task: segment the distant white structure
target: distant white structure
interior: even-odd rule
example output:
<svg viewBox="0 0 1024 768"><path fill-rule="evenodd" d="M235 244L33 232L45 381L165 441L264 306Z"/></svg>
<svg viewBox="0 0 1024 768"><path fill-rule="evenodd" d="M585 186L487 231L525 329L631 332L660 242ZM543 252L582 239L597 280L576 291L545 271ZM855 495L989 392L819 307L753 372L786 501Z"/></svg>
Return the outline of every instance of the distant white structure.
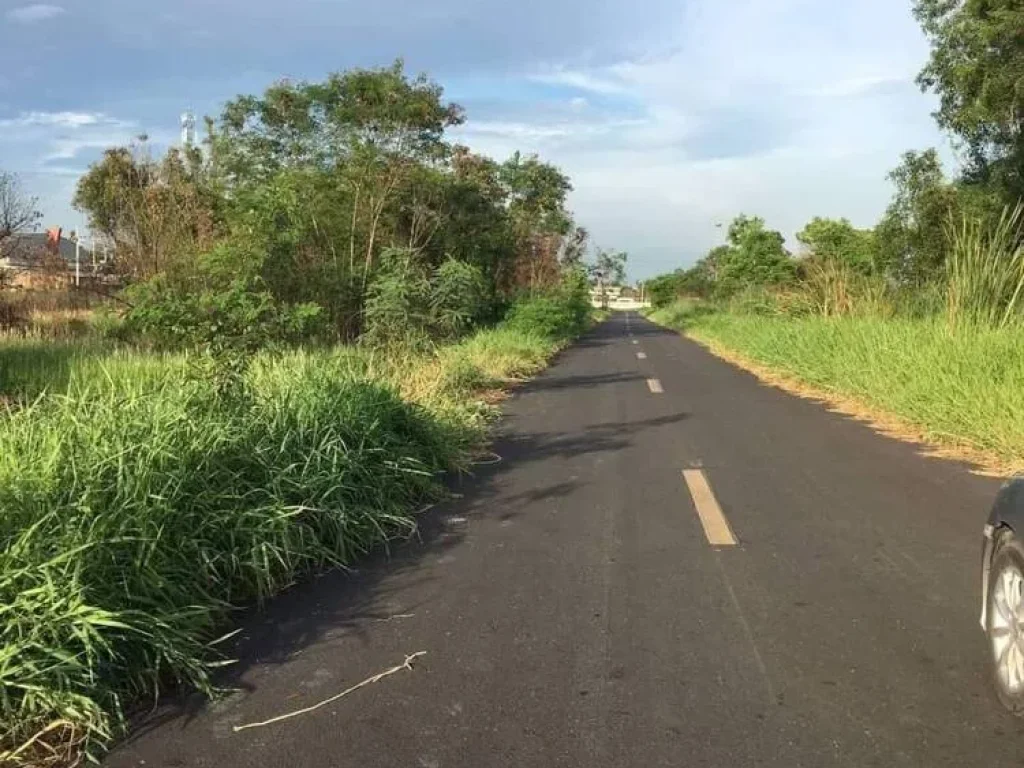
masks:
<svg viewBox="0 0 1024 768"><path fill-rule="evenodd" d="M181 115L181 141L183 146L187 147L191 147L195 145L196 135L196 119L194 113L190 111L187 111Z"/></svg>
<svg viewBox="0 0 1024 768"><path fill-rule="evenodd" d="M605 308L615 310L636 310L650 306L650 302L645 300L641 301L634 290L628 289L624 291L622 286L609 285L605 286L595 286L590 291L591 305L596 308Z"/></svg>

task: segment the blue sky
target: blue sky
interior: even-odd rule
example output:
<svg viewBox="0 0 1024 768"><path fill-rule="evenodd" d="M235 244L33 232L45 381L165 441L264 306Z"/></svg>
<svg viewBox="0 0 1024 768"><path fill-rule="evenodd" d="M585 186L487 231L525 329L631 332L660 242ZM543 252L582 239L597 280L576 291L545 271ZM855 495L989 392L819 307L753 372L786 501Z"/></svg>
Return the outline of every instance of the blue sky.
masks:
<svg viewBox="0 0 1024 768"><path fill-rule="evenodd" d="M177 141L179 114L186 108L213 114L222 102L241 92L257 92L278 77L316 79L336 69L387 64L400 55L411 71L428 71L469 114L458 140L500 159L519 148L560 165L573 179L572 209L600 245L629 250L631 276L641 278L691 263L722 237L716 225L741 212L760 214L789 237L814 215L846 216L862 226L874 224L892 193L884 177L906 149L938 146L952 159L951 149L930 118L935 99L920 93L912 81L927 57L927 45L910 13L910 0L667 0L586 2L582 0L432 0L286 0L48 0L44 3L0 0L0 168L17 172L45 211L45 224L81 225L69 202L78 176L106 147L145 132L157 146Z"/></svg>

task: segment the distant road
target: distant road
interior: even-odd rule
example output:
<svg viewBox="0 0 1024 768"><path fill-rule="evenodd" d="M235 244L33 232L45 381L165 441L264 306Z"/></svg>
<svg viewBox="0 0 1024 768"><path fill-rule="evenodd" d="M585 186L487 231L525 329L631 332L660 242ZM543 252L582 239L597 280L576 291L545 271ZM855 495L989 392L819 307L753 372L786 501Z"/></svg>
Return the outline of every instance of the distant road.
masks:
<svg viewBox="0 0 1024 768"><path fill-rule="evenodd" d="M284 595L264 614L246 621L237 674L243 691L215 705L184 714L168 709L106 763L111 766L475 768L829 766L995 767L1024 765L1024 722L1004 714L987 688L986 643L977 623L980 530L998 482L973 476L961 466L932 459L817 405L766 387L688 341L628 313L613 315L509 401L496 459L457 489L463 497L425 515L423 537L349 575L334 573ZM412 671L401 671L301 718L236 733L231 727L314 704L421 651Z"/></svg>

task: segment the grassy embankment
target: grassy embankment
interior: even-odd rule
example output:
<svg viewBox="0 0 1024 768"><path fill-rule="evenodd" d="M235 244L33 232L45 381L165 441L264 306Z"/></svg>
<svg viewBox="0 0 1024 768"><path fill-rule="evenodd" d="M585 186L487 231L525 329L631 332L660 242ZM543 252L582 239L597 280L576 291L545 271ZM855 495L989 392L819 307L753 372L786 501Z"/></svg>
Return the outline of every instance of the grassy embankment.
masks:
<svg viewBox="0 0 1024 768"><path fill-rule="evenodd" d="M990 471L1002 474L1024 470L1024 346L1019 327L989 328L965 326L953 329L945 320L871 317L795 317L746 314L688 300L651 313L653 321L681 331L775 384L804 395L826 399L845 411L878 424L885 431L903 437L923 440L953 456L971 459Z"/></svg>
<svg viewBox="0 0 1024 768"><path fill-rule="evenodd" d="M479 393L536 372L576 329L534 329L523 322L478 332L464 341L412 358L353 348L264 354L252 361L242 394L224 399L211 384L193 375L187 357L0 339L0 391L11 406L0 412L0 765L65 765L98 750L121 732L130 709L176 683L209 691L209 674L217 657L210 644L225 629L233 607L267 598L316 569L347 564L384 540L413 532L416 511L442 495L439 473L467 468L483 441L490 412Z"/></svg>

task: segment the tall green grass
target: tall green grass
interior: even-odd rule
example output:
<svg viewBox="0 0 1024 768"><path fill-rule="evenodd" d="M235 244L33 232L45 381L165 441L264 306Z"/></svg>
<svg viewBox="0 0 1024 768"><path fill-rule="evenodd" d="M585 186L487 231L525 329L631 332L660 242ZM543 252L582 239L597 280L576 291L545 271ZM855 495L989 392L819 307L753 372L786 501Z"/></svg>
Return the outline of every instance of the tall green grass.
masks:
<svg viewBox="0 0 1024 768"><path fill-rule="evenodd" d="M268 598L307 572L350 563L384 539L413 531L415 510L440 495L439 472L465 466L480 441L490 413L474 394L480 389L536 372L567 337L540 329L507 326L485 331L433 353L399 357L364 348L305 350L260 355L249 366L242 391L224 398L212 383L196 378L187 356L0 346L1 359L21 367L0 380L19 401L0 416L0 765L66 764L82 753L94 754L123 728L128 709L176 683L208 690L217 655L209 645L225 628L233 606Z"/></svg>
<svg viewBox="0 0 1024 768"><path fill-rule="evenodd" d="M92 345L88 346L69 342L54 342L35 337L22 337L0 333L0 398L13 399L31 399L48 389L52 391L64 391L74 370L79 367L82 361L97 354L105 354L108 350Z"/></svg>
<svg viewBox="0 0 1024 768"><path fill-rule="evenodd" d="M3 743L23 743L34 731L63 722L61 739L108 738L117 726L124 706L173 680L204 688L208 685L207 643L232 605L269 597L302 573L327 565L349 563L379 540L411 527L414 507L437 495L436 472L459 464L473 435L402 400L391 387L353 376L347 366L329 358L298 370L287 361L259 361L245 402L223 401L208 387L169 372L161 384L132 386L128 375L21 408L0 424L0 606Z"/></svg>
<svg viewBox="0 0 1024 768"><path fill-rule="evenodd" d="M952 327L967 324L991 328L1005 328L1020 321L1024 288L1024 202L1013 208L1006 208L994 226L970 217L948 224L947 234L951 247L946 266L947 290L947 318Z"/></svg>
<svg viewBox="0 0 1024 768"><path fill-rule="evenodd" d="M993 455L1010 465L1024 466L1024 347L1017 328L964 327L953 333L941 317L927 320L874 318L766 317L715 312L696 313L679 308L673 313L654 314L654 319L704 341L713 342L744 357L830 393L855 398L882 413L893 414L919 427L931 441L953 445L966 445Z"/></svg>

